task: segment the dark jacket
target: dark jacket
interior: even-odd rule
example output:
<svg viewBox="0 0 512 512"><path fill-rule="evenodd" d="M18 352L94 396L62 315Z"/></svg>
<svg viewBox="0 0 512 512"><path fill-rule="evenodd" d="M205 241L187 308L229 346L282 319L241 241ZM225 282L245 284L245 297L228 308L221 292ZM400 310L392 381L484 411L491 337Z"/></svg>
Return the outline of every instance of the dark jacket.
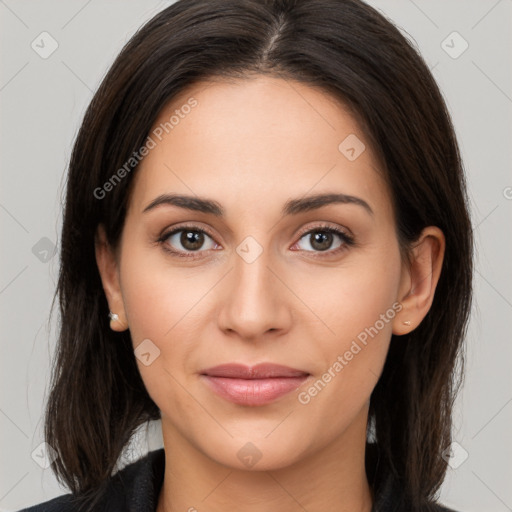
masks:
<svg viewBox="0 0 512 512"><path fill-rule="evenodd" d="M146 456L135 462L128 465L111 477L106 491L100 501L92 510L99 512L155 512L160 491L163 483L165 464L165 453L163 448L149 452ZM382 471L377 471L379 465L375 463L374 452L370 444L366 451L367 457L366 462L368 478L374 494L374 505L373 512L410 512L404 503L399 487L389 475ZM24 509L18 512L76 512L78 507L71 494L66 494L40 504ZM454 512L439 505L434 504L425 508L425 512Z"/></svg>

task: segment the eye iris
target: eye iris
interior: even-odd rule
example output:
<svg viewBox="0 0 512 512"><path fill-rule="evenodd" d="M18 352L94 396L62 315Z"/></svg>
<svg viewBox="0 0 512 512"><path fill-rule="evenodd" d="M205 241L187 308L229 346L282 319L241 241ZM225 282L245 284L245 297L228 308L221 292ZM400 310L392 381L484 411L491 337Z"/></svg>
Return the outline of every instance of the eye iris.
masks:
<svg viewBox="0 0 512 512"><path fill-rule="evenodd" d="M204 242L204 233L199 231L183 230L180 237L180 242L186 250L194 251L200 249ZM333 233L326 231L317 231L317 232L310 234L310 239L311 245L315 250L322 251L328 250L331 246L333 241Z"/></svg>
<svg viewBox="0 0 512 512"><path fill-rule="evenodd" d="M333 237L332 233L326 232L317 232L311 235L311 246L316 249L322 251L329 249L332 243L332 237Z"/></svg>
<svg viewBox="0 0 512 512"><path fill-rule="evenodd" d="M199 249L203 245L204 241L204 234L199 232L193 231L183 231L180 237L180 242L185 249L190 250L194 250Z"/></svg>

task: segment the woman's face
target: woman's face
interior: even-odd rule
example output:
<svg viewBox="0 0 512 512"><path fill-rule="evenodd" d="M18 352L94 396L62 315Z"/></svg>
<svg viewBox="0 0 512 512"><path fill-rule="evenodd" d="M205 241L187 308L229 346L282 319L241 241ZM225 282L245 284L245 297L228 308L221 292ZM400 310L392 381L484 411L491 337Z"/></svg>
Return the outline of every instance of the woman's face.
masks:
<svg viewBox="0 0 512 512"><path fill-rule="evenodd" d="M161 411L164 437L230 467L266 469L284 467L324 449L348 446L347 441L365 437L369 398L383 367L392 331L400 334L404 318L400 302L411 283L401 262L390 195L367 140L352 116L328 95L300 83L261 77L234 83L203 82L184 92L163 110L150 135L154 143L137 170L116 262L120 302L109 295L111 309L127 320L145 387ZM305 378L243 382L202 376L205 369L229 363L253 366L264 362L282 365L304 372ZM215 203L207 212L196 209L202 200ZM321 195L340 195L333 200L310 200ZM226 385L225 394L215 391L215 385ZM281 387L292 390L280 395L274 391ZM188 198L172 202L169 195Z"/></svg>

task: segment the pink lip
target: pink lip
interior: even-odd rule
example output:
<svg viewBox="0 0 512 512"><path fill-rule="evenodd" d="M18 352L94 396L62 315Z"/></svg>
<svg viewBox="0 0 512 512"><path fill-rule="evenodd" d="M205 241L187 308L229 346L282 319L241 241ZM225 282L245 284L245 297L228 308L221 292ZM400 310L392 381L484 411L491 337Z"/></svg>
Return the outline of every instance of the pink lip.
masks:
<svg viewBox="0 0 512 512"><path fill-rule="evenodd" d="M264 363L252 367L238 364L226 364L203 370L201 376L214 392L226 399L239 405L254 406L263 405L275 401L280 397L298 388L310 375L306 372L280 365Z"/></svg>

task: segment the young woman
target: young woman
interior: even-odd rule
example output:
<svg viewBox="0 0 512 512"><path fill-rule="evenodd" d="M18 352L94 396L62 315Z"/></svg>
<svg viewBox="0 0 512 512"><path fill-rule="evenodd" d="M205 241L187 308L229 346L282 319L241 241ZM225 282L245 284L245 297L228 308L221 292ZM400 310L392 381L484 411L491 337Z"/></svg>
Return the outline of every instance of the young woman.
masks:
<svg viewBox="0 0 512 512"><path fill-rule="evenodd" d="M451 411L457 384L455 368L471 306L472 239L463 171L452 125L439 89L421 57L395 27L373 8L358 0L178 0L147 23L123 49L92 100L75 143L69 170L62 236L59 295L61 328L45 427L46 440L54 452L53 470L71 493L26 510L33 511L299 511L442 511L435 498L448 465L443 454L451 442ZM137 427L161 418L164 447L117 471L120 458Z"/></svg>

